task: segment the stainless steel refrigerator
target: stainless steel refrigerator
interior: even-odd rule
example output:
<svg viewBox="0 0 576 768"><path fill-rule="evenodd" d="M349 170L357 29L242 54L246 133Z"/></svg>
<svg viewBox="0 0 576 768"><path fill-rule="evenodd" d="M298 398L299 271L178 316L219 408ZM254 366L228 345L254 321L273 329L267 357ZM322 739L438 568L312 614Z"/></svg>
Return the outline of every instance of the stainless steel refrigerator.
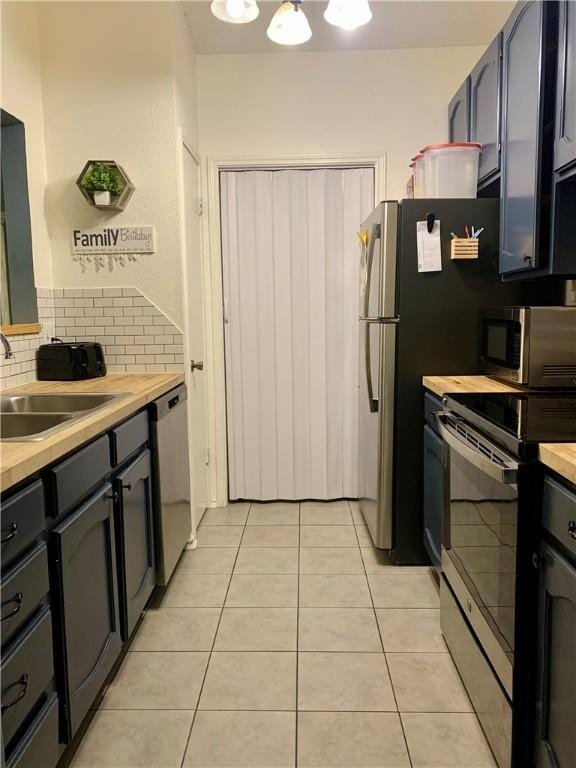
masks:
<svg viewBox="0 0 576 768"><path fill-rule="evenodd" d="M479 373L480 345L480 310L485 306L515 304L524 299L524 288L518 283L501 283L498 273L499 214L497 199L437 199L382 202L361 227L368 237L363 248L360 281L359 452L359 486L360 506L376 547L388 551L390 561L401 564L428 562L423 543L422 501L423 444L423 375L459 375ZM418 273L416 225L432 213L440 223L442 260L442 271ZM465 225L484 229L479 242L479 259L471 261L450 261L450 232L464 235Z"/></svg>

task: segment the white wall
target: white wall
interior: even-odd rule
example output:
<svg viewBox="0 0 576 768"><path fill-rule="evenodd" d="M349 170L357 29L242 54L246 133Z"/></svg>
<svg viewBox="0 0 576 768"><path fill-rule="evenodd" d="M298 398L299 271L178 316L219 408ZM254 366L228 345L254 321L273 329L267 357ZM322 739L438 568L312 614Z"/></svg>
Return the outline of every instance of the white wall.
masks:
<svg viewBox="0 0 576 768"><path fill-rule="evenodd" d="M387 153L387 197L403 197L410 157L424 144L447 140L447 103L484 50L480 47L453 48L307 53L216 55L198 55L198 76L200 147L203 155L232 156L255 155L259 156L383 152Z"/></svg>
<svg viewBox="0 0 576 768"><path fill-rule="evenodd" d="M46 161L44 127L38 10L35 3L1 2L2 35L1 56L1 88L0 101L3 108L25 123L28 181L35 277L36 285L47 287L52 285L51 248L44 209L44 197L46 181Z"/></svg>
<svg viewBox="0 0 576 768"><path fill-rule="evenodd" d="M178 217L176 132L177 118L185 121L194 135L193 52L183 17L178 24L179 7L171 3L127 2L85 2L42 3L41 24L48 181L47 204L53 250L54 284L59 287L92 286L136 286L181 328L183 322L181 265ZM85 275L70 254L71 229L106 224L152 224L156 227L157 254L138 256L138 261L97 270L89 265ZM125 212L110 215L88 207L73 183L88 159L113 159L121 164L137 188ZM191 74L184 76L187 56Z"/></svg>
<svg viewBox="0 0 576 768"><path fill-rule="evenodd" d="M197 97L197 58L194 50L191 32L180 3L172 3L172 42L173 78L176 124L182 128L184 138L190 147L198 154L199 149Z"/></svg>

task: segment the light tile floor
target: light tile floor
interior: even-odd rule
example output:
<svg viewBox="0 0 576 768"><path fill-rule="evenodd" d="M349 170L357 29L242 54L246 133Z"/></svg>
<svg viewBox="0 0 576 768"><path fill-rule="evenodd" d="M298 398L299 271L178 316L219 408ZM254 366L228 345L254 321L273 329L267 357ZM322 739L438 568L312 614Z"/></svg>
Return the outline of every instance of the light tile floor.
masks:
<svg viewBox="0 0 576 768"><path fill-rule="evenodd" d="M397 568L381 564L355 504L343 502L331 504L237 504L207 512L198 531L198 549L183 555L177 571L159 606L149 610L75 757L73 768L399 768L494 768L494 762L440 632L438 592L428 568Z"/></svg>

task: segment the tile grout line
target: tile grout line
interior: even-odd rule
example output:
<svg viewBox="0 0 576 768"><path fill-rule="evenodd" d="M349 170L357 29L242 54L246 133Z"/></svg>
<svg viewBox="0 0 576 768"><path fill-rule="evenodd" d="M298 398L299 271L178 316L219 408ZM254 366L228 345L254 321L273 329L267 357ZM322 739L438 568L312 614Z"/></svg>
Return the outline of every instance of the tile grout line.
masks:
<svg viewBox="0 0 576 768"><path fill-rule="evenodd" d="M243 538L251 506L250 504L244 525L242 534L239 541L231 571L229 577L227 588L224 597L214 635L211 648L208 654L208 659L200 687L198 696L184 750L182 758L180 762L180 768L183 768L186 757L188 751L197 714L199 710L199 706L210 664L212 657L224 610L228 594L234 573L240 550L241 543Z"/></svg>
<svg viewBox="0 0 576 768"><path fill-rule="evenodd" d="M295 745L294 762L295 768L298 768L298 742L299 728L298 724L299 718L299 636L300 614L300 574L301 552L302 507L301 502L298 505L298 552L297 557L298 561L297 576L297 597L296 620L296 676L295 695L296 699L295 704Z"/></svg>
<svg viewBox="0 0 576 768"><path fill-rule="evenodd" d="M390 682L390 685L397 712L398 720L400 724L409 764L412 768L413 765L409 747L398 703L386 652L379 624L369 579L364 558L360 550L363 567L372 605L373 614L376 625L384 659ZM357 530L355 525L355 531L359 548L361 549Z"/></svg>

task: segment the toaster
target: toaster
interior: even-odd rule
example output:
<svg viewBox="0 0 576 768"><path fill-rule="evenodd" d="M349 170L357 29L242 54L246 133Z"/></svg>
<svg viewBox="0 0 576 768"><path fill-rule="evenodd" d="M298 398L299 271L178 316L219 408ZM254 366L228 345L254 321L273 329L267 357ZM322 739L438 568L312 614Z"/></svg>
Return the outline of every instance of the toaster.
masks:
<svg viewBox="0 0 576 768"><path fill-rule="evenodd" d="M52 338L50 344L41 345L37 352L37 374L38 380L47 380L64 381L90 379L107 375L103 351L101 345L95 342L87 342L65 343L56 338Z"/></svg>

